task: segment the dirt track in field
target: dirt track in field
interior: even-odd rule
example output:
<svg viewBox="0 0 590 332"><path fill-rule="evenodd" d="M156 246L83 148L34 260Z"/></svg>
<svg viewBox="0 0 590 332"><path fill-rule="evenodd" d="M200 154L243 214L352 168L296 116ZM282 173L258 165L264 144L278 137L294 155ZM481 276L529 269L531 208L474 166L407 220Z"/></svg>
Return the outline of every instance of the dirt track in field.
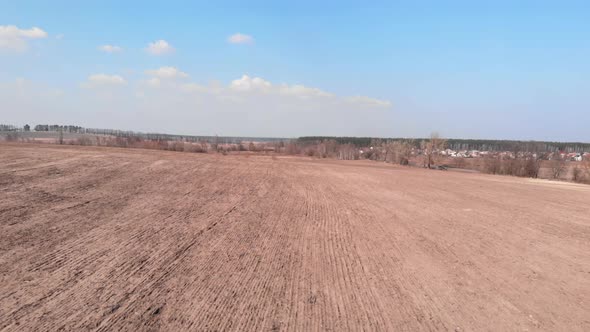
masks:
<svg viewBox="0 0 590 332"><path fill-rule="evenodd" d="M389 331L442 330L504 330L590 331L590 186L475 174L422 170L362 161L347 162L266 156L225 156L124 149L66 147L44 145L0 144L0 330L12 331L71 330L223 330L268 331L272 330Z"/></svg>

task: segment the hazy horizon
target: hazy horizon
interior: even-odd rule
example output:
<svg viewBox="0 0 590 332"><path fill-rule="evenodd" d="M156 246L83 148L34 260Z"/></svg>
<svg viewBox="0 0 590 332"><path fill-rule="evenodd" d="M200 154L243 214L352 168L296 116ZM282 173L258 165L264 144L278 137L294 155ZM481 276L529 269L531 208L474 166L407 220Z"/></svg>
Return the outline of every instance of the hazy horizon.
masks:
<svg viewBox="0 0 590 332"><path fill-rule="evenodd" d="M203 136L266 137L345 136L421 138L435 131L448 138L590 142L589 88L590 24L587 15L590 5L584 2L553 3L534 1L482 4L463 1L416 3L388 2L368 4L299 2L295 4L237 3L209 4L120 2L83 3L22 1L3 6L0 16L0 122L8 124L70 124L89 127Z"/></svg>

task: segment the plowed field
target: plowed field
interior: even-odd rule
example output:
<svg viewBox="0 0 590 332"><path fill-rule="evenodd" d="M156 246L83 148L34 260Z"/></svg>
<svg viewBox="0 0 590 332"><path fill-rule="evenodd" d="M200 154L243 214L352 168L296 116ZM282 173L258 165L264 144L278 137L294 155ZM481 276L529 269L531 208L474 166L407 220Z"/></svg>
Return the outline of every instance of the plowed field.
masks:
<svg viewBox="0 0 590 332"><path fill-rule="evenodd" d="M197 154L128 149L65 147L48 145L0 144L0 331L93 330L104 331L127 330L205 331L218 330L267 331L272 330L303 331L530 330L590 331L590 186L506 177L407 168L366 161L313 160L306 158Z"/></svg>

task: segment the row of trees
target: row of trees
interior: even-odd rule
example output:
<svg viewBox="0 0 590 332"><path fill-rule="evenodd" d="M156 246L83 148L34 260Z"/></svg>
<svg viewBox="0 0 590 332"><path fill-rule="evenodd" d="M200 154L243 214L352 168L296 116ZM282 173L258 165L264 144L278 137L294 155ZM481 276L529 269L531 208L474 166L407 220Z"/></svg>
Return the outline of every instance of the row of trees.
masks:
<svg viewBox="0 0 590 332"><path fill-rule="evenodd" d="M492 156L484 158L484 171L490 174L496 174L536 178L538 177L541 166L542 159L533 156L529 156L524 158L502 158L498 156Z"/></svg>
<svg viewBox="0 0 590 332"><path fill-rule="evenodd" d="M345 137L328 139L307 137L298 139L297 141L289 143L286 147L286 154L301 154L323 158L335 158L343 160L349 160L366 159L402 165L410 165L414 156L421 161L420 166L428 168L432 168L438 163L440 152L444 150L446 146L446 140L441 138L437 133L433 133L429 139L419 140L384 139L352 138Z"/></svg>
<svg viewBox="0 0 590 332"><path fill-rule="evenodd" d="M249 137L231 137L209 136L179 135L156 133L148 133L113 129L87 128L75 125L45 124L38 124L34 126L33 130L39 132L53 132L74 133L96 135L133 138L138 137L147 140L162 140L194 142L206 141L212 144L237 144L244 141L252 141L268 143L281 142L287 140L282 138L277 138L261 137L257 138ZM16 132L29 131L31 126L27 125L22 127L11 125L0 124L0 132Z"/></svg>
<svg viewBox="0 0 590 332"><path fill-rule="evenodd" d="M450 163L454 167L473 169L487 173L524 177L538 178L541 174L541 168L545 168L542 176L554 179L571 179L577 182L590 182L590 160L583 163L570 163L565 156L558 152L540 151L552 146L527 142L519 144L509 144L510 150L506 151L489 151L482 159L470 160L460 157L454 158L446 157L440 153L449 147L449 140L444 139L434 132L428 139L417 140L383 139L370 139L362 138L356 141L348 138L332 139L320 139L313 141L309 138L297 140L295 146L290 145L286 148L293 154L303 154L323 158L336 158L345 160L358 159L367 159L403 165L411 165L432 168ZM367 144L363 146L358 146L351 142Z"/></svg>
<svg viewBox="0 0 590 332"><path fill-rule="evenodd" d="M585 183L590 183L590 160L586 160L582 162L572 163L558 153L529 153L527 154L520 154L515 157L508 157L497 154L493 154L485 157L483 161L482 171L491 174L496 174L536 178L540 177L540 172L541 168L547 169L544 178L555 179L570 179L576 182Z"/></svg>
<svg viewBox="0 0 590 332"><path fill-rule="evenodd" d="M4 124L0 124L0 132L7 132L20 131L21 129L22 128L11 125Z"/></svg>
<svg viewBox="0 0 590 332"><path fill-rule="evenodd" d="M109 129L85 128L75 125L39 124L34 127L35 131L78 133L123 137L139 137L150 140L180 140L192 142L206 141L216 144L238 143L242 141L275 142L292 141L287 139L273 138L222 137L214 136L175 135L156 133L147 133ZM445 139L444 146L454 150L504 151L547 152L561 151L566 152L579 152L590 151L590 143L568 142L547 142L523 141L455 139ZM366 137L332 137L310 136L298 138L295 142L298 146L310 153L305 147L323 142L330 142L327 144L348 145L349 151L352 147L361 148L381 146L383 142L400 142L405 145L409 144L411 148L434 151L421 144L428 144L432 141L436 144L435 150L440 148L439 139L432 137L425 139L410 139L398 138L382 139ZM24 131L21 127L0 124L0 131ZM321 151L317 154L324 157L329 151ZM354 154L349 153L342 156L352 158Z"/></svg>
<svg viewBox="0 0 590 332"><path fill-rule="evenodd" d="M557 151L570 152L579 152L590 151L590 143L572 142L556 142L534 141L500 140L453 139L445 139L446 147L455 150L503 151L512 151L516 149L520 151L533 152L553 152ZM374 142L375 138L365 137L333 137L310 136L297 138L301 144L332 140L340 144L345 144L349 143L359 147L364 147L369 146ZM386 138L385 138L382 141L391 141L412 142L416 148L420 148L420 143L429 139Z"/></svg>
<svg viewBox="0 0 590 332"><path fill-rule="evenodd" d="M78 133L84 133L84 128L80 127L81 126L69 125L45 125L39 124L41 125L35 125L34 130L40 132L57 132Z"/></svg>
<svg viewBox="0 0 590 332"><path fill-rule="evenodd" d="M204 153L213 152L226 153L234 151L241 151L239 152L249 151L256 152L265 150L267 144L260 145L253 142L246 144L242 142L236 143L219 143L215 141L211 142L204 140L194 142L186 140L145 139L138 136L128 136L130 137L97 135L98 136L83 136L73 140L69 140L66 144L89 146L100 146L130 148L137 148L174 151L181 152L187 152Z"/></svg>

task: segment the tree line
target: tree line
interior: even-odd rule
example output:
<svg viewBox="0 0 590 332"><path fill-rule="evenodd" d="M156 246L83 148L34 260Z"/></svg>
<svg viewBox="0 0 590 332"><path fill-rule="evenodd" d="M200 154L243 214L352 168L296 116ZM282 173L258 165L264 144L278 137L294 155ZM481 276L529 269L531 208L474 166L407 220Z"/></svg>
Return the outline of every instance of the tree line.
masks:
<svg viewBox="0 0 590 332"><path fill-rule="evenodd" d="M590 144L584 143L484 140L443 139L436 133L425 139L413 139L391 138L387 139L363 137L301 137L295 140L275 138L259 139L232 137L172 135L168 134L146 133L108 129L96 129L70 125L36 125L35 131L59 132L57 144L92 145L118 147L138 148L207 153L256 152L273 153L345 160L356 160L363 159L428 168L443 168L452 167L476 169L485 173L530 177L537 178L542 165L550 165L552 178L558 179L568 173L567 160L562 153L590 151ZM7 141L33 141L25 136L21 137L20 131L28 131L28 125L23 128L0 124L0 131L9 132L4 136ZM579 165L574 166L572 180L579 182L590 182L590 160L586 159ZM451 158L446 152L449 148L453 150L475 150L484 151L475 165L462 156ZM64 133L87 134L65 138Z"/></svg>
<svg viewBox="0 0 590 332"><path fill-rule="evenodd" d="M244 141L273 142L288 140L283 138L261 137L242 137L220 136L206 136L182 135L159 133L149 133L135 131L99 128L87 128L75 125L45 124L38 124L34 126L33 130L37 132L54 132L73 133L97 135L131 138L140 138L146 140L159 140L195 142L200 142L204 141L212 143L225 144L239 143ZM0 124L0 132L17 132L30 131L30 126L26 125L23 127L12 125Z"/></svg>
<svg viewBox="0 0 590 332"><path fill-rule="evenodd" d="M554 152L558 151L567 152L576 152L581 153L586 151L590 151L590 143L574 142L525 141L513 140L494 140L472 139L462 139L450 138L446 140L446 147L453 150L468 150L491 151L511 151L516 150L530 152ZM425 141L429 141L430 138L417 139L399 138L383 138L361 137L340 137L318 136L304 136L297 139L298 142L303 145L308 144L312 144L323 141L334 141L339 144L351 144L356 147L370 147L374 141L399 142L408 142L416 148L420 148L420 142Z"/></svg>

